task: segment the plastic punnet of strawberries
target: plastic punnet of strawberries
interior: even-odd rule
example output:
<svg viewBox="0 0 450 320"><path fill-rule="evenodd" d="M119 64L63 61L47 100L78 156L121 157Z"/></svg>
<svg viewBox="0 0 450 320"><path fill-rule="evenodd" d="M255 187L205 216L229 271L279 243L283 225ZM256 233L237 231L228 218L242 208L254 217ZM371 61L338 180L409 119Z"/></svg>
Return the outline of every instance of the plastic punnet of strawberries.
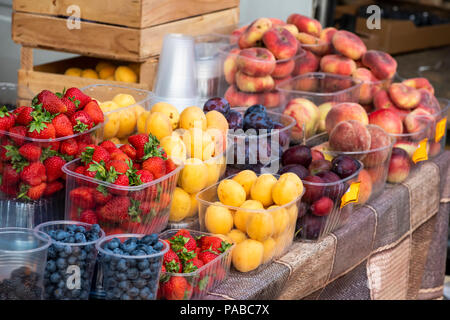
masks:
<svg viewBox="0 0 450 320"><path fill-rule="evenodd" d="M169 250L164 254L161 270L160 282L158 292L158 299L179 300L197 299L202 297L216 284L224 279L229 268L230 264L230 259L224 259L224 257L229 257L229 250L233 245L216 236L206 234L202 234L196 237L191 234L189 230L181 229L176 234L165 240L169 245ZM163 233L160 237L164 237Z"/></svg>
<svg viewBox="0 0 450 320"><path fill-rule="evenodd" d="M128 233L142 233L146 234L163 230L167 224L172 193L176 185L179 169L168 157L155 136L143 134L136 134L128 138L129 143L119 147L110 141L104 141L99 146L92 145L86 146L80 158L68 164L64 169L68 176L68 184L67 191L69 203L66 207L66 218L73 220L94 224L98 223L107 234Z"/></svg>
<svg viewBox="0 0 450 320"><path fill-rule="evenodd" d="M65 163L79 156L84 146L95 143L92 133L96 131L98 125L104 122L104 116L97 102L83 93L77 88L70 88L61 93L54 93L48 90L43 90L33 98L31 106L21 106L13 110L9 110L4 106L0 108L0 171L1 179L0 190L7 198L18 199L25 201L38 200L42 197L50 196L63 189L65 185L62 168Z"/></svg>

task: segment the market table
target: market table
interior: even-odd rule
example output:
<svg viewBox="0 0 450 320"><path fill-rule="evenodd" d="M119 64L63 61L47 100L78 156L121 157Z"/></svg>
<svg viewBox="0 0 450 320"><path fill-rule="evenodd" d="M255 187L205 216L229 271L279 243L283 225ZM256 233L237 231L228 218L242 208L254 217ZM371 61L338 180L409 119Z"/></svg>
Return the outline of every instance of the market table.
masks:
<svg viewBox="0 0 450 320"><path fill-rule="evenodd" d="M446 151L434 159L420 163L404 183L397 185L388 184L383 194L369 203L354 211L348 224L316 243L294 242L287 254L270 264L248 273L242 273L232 270L227 280L210 292L206 299L400 299L442 299L445 267L450 205L450 151Z"/></svg>

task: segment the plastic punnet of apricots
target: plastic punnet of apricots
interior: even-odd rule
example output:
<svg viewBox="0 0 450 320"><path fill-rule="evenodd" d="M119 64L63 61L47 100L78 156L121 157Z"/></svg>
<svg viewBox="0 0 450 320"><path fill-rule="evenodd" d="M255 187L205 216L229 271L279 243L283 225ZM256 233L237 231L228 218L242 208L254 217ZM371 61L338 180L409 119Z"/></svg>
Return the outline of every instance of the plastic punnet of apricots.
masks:
<svg viewBox="0 0 450 320"><path fill-rule="evenodd" d="M285 253L293 240L298 211L304 188L301 180L297 175L290 173L281 175L263 174L256 175L252 170L244 170L236 175L230 176L196 194L199 205L200 226L203 231L224 235L233 241L236 245L232 253L232 263L235 269L241 272L248 272L256 269L260 266L273 260Z"/></svg>

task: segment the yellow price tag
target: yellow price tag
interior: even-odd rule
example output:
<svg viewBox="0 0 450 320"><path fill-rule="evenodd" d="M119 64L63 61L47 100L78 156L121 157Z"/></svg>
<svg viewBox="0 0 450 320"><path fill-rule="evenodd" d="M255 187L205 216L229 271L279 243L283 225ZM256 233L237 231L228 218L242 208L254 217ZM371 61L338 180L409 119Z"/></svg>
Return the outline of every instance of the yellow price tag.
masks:
<svg viewBox="0 0 450 320"><path fill-rule="evenodd" d="M428 160L427 145L427 138L426 138L421 141L420 140L419 146L414 153L412 157L413 162L416 163L422 161Z"/></svg>
<svg viewBox="0 0 450 320"><path fill-rule="evenodd" d="M447 117L446 117L442 119L436 124L435 142L438 143L444 136L445 134Z"/></svg>
<svg viewBox="0 0 450 320"><path fill-rule="evenodd" d="M341 208L350 203L358 202L359 197L360 185L362 183L358 182L352 182L349 188L344 194L341 199L341 203L340 208Z"/></svg>

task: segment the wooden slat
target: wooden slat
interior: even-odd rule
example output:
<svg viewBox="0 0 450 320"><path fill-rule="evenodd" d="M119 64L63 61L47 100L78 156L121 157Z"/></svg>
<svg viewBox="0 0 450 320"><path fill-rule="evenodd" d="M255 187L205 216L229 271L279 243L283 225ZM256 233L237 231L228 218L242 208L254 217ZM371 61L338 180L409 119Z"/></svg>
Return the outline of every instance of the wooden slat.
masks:
<svg viewBox="0 0 450 320"><path fill-rule="evenodd" d="M33 68L33 50L31 47L23 46L22 46L20 50L20 58L21 68L27 70L32 70Z"/></svg>
<svg viewBox="0 0 450 320"><path fill-rule="evenodd" d="M68 16L72 13L67 11L70 6L75 5L80 8L81 19L136 28L143 28L204 14L222 10L239 6L239 0L134 0L13 0L13 10L20 12L42 14L54 16L60 15Z"/></svg>
<svg viewBox="0 0 450 320"><path fill-rule="evenodd" d="M234 8L213 13L143 29L135 29L81 21L81 29L67 29L66 19L19 12L13 12L12 31L12 39L16 42L27 46L76 53L86 56L93 56L118 60L142 62L152 56L159 55L165 33L180 33L192 35L206 34L220 28L235 24L239 21L239 8Z"/></svg>

